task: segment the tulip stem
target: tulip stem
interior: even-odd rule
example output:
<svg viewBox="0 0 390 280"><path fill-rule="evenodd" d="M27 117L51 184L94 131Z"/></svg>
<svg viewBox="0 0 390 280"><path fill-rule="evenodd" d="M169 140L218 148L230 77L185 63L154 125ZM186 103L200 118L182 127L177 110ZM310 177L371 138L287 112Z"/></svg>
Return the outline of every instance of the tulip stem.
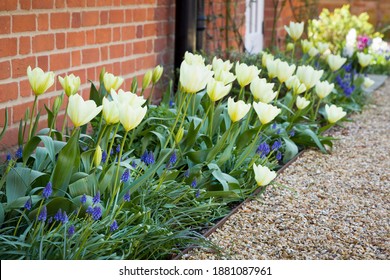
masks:
<svg viewBox="0 0 390 280"><path fill-rule="evenodd" d="M96 149L100 144L102 137L103 136L105 131L107 127L107 125L106 123L99 135L97 142L95 146L95 150L94 157L96 154ZM90 170L91 168L92 170L93 164L94 163L92 159L90 166Z"/></svg>
<svg viewBox="0 0 390 280"><path fill-rule="evenodd" d="M30 124L29 133L28 140L30 140L32 136L33 122L33 117L37 103L38 97L39 96L35 95L32 111L30 117Z"/></svg>
<svg viewBox="0 0 390 280"><path fill-rule="evenodd" d="M240 89L239 96L239 100L241 100L245 95L245 87L241 87Z"/></svg>
<svg viewBox="0 0 390 280"><path fill-rule="evenodd" d="M291 57L291 63L295 62L294 61L295 48L296 44L296 40L294 40L292 52Z"/></svg>
<svg viewBox="0 0 390 280"><path fill-rule="evenodd" d="M150 95L149 95L147 103L148 107L152 102L153 100L153 96L155 84L152 84Z"/></svg>
<svg viewBox="0 0 390 280"><path fill-rule="evenodd" d="M211 140L212 140L213 130L213 123L215 108L215 102L213 101L211 101L211 103L209 107L209 117L208 130L208 134Z"/></svg>
<svg viewBox="0 0 390 280"><path fill-rule="evenodd" d="M278 98L281 88L282 84L281 82L278 88L277 93L274 100L274 104L276 107L277 100L278 102Z"/></svg>
<svg viewBox="0 0 390 280"><path fill-rule="evenodd" d="M69 102L69 100L68 100L65 111L64 116L63 124L62 129L62 135L66 134L65 133L65 131L67 120L67 114Z"/></svg>
<svg viewBox="0 0 390 280"><path fill-rule="evenodd" d="M115 141L115 136L119 128L119 124L120 126L119 122L116 127L113 135L112 140L110 144L109 149L107 152L107 157L110 157L113 145ZM108 162L108 160L106 160L106 162L103 168L103 170Z"/></svg>
<svg viewBox="0 0 390 280"><path fill-rule="evenodd" d="M315 112L313 116L312 120L315 121L318 113L321 101L321 98L318 102L318 104L317 104Z"/></svg>

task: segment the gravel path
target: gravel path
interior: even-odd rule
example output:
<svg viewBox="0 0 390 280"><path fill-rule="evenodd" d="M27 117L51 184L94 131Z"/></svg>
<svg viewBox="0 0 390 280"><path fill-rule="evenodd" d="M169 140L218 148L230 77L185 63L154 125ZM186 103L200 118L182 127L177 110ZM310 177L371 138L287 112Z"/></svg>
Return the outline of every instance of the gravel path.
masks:
<svg viewBox="0 0 390 280"><path fill-rule="evenodd" d="M353 116L354 122L344 123L344 127L335 129L330 133L341 140L336 141L331 154L323 154L314 150L307 151L278 177L277 181L286 187L273 187L268 189L264 196L245 204L238 212L230 217L223 227L211 235L210 240L220 247L222 253L209 252L199 249L192 250L184 259L390 259L390 107L390 79L387 79L385 84L373 94L373 103L365 108L364 112Z"/></svg>

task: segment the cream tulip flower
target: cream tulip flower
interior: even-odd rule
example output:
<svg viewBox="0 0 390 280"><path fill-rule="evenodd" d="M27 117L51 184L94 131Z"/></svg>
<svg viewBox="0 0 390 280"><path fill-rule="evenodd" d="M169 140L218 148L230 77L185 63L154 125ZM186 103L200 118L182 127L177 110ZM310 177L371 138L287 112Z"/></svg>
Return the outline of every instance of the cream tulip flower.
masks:
<svg viewBox="0 0 390 280"><path fill-rule="evenodd" d="M302 50L304 54L308 53L310 49L314 47L313 43L305 39L306 40L301 40Z"/></svg>
<svg viewBox="0 0 390 280"><path fill-rule="evenodd" d="M103 103L102 101L103 107L103 116L105 120L108 125L115 124L119 122L119 112L118 103L115 101L110 101L105 97L103 97Z"/></svg>
<svg viewBox="0 0 390 280"><path fill-rule="evenodd" d="M260 79L259 77L256 77L252 82L250 85L250 89L253 96L256 101L260 101L264 103L269 103L276 97L277 93L273 91L274 83L267 83L267 80L263 78L264 79Z"/></svg>
<svg viewBox="0 0 390 280"><path fill-rule="evenodd" d="M274 56L272 54L265 52L263 52L262 55L262 65L263 67L267 67L267 61L270 60L274 60Z"/></svg>
<svg viewBox="0 0 390 280"><path fill-rule="evenodd" d="M296 75L292 75L285 83L286 87L290 90L291 89L293 90L293 94L299 94L305 91L306 91L306 86L302 83L300 81Z"/></svg>
<svg viewBox="0 0 390 280"><path fill-rule="evenodd" d="M139 125L145 116L147 111L147 107L136 106L138 105L133 106L126 104L120 104L119 107L119 119L126 132L127 132L133 129Z"/></svg>
<svg viewBox="0 0 390 280"><path fill-rule="evenodd" d="M243 118L245 117L245 116L249 111L251 107L251 105L249 104L245 104L244 101L240 100L236 102L232 99L234 98L229 97L228 100L228 113L230 117L230 118L233 123L239 121Z"/></svg>
<svg viewBox="0 0 390 280"><path fill-rule="evenodd" d="M319 52L319 53L324 54L329 48L329 43L319 42L317 44L317 48Z"/></svg>
<svg viewBox="0 0 390 280"><path fill-rule="evenodd" d="M253 168L255 175L255 179L257 183L258 186L265 186L269 184L270 182L276 178L277 174L275 171L271 171L268 167L259 165L257 166L254 162L253 167Z"/></svg>
<svg viewBox="0 0 390 280"><path fill-rule="evenodd" d="M291 38L295 41L297 41L301 36L303 32L304 28L304 22L299 23L291 22L290 20L290 25L288 26L284 26L285 29Z"/></svg>
<svg viewBox="0 0 390 280"><path fill-rule="evenodd" d="M184 60L185 60L187 64L192 65L196 65L205 66L205 61L204 63L205 58L204 58L200 55L194 54L190 52L186 51L185 53Z"/></svg>
<svg viewBox="0 0 390 280"><path fill-rule="evenodd" d="M320 82L320 81L316 83L315 89L317 96L321 99L325 98L326 97L331 93L334 88L334 84L333 83L331 84L327 81Z"/></svg>
<svg viewBox="0 0 390 280"><path fill-rule="evenodd" d="M346 116L346 112L342 110L344 109L342 108L334 105L328 106L330 105L326 104L325 107L326 116L329 123L335 123L341 119L345 116Z"/></svg>
<svg viewBox="0 0 390 280"><path fill-rule="evenodd" d="M339 70L346 61L347 59L340 56L341 55L335 55L331 54L327 57L327 61L330 68L333 72Z"/></svg>
<svg viewBox="0 0 390 280"><path fill-rule="evenodd" d="M196 93L201 90L204 89L212 76L213 72L206 67L199 64L188 64L185 59L181 64L180 71L180 76L179 80L182 88L184 92L191 93Z"/></svg>
<svg viewBox="0 0 390 280"><path fill-rule="evenodd" d="M248 65L244 63L240 64L241 63L237 62L235 68L235 72L237 80L241 87L244 87L252 82L253 79L258 76L261 71L257 67L253 65L249 66Z"/></svg>
<svg viewBox="0 0 390 280"><path fill-rule="evenodd" d="M310 103L311 102L303 97L297 96L296 103L297 108L300 110L302 110L307 107Z"/></svg>
<svg viewBox="0 0 390 280"><path fill-rule="evenodd" d="M281 111L280 109L275 106L261 102L253 102L253 107L255 110L258 116L260 121L263 125L268 123L275 119L275 118Z"/></svg>
<svg viewBox="0 0 390 280"><path fill-rule="evenodd" d="M309 56L312 57L317 56L315 55L319 54L319 50L317 48L313 47L308 51Z"/></svg>
<svg viewBox="0 0 390 280"><path fill-rule="evenodd" d="M47 72L45 73L41 68L37 67L32 70L30 65L27 69L27 74L29 81L31 87L35 95L38 96L42 94L47 91L47 89L51 87L54 83L54 73L52 72Z"/></svg>
<svg viewBox="0 0 390 280"><path fill-rule="evenodd" d="M81 81L80 82L80 77L73 75L75 74L69 74L71 75L67 75L63 78L60 76L58 76L58 79L60 83L64 90L65 94L69 97L69 96L74 94L78 91Z"/></svg>
<svg viewBox="0 0 390 280"><path fill-rule="evenodd" d="M276 77L278 73L278 64L281 60L279 59L275 59L277 60L267 60L267 65L266 65L268 73L269 78L272 79Z"/></svg>
<svg viewBox="0 0 390 280"><path fill-rule="evenodd" d="M162 75L163 71L163 67L159 65L157 66L153 69L152 78L152 83L155 84L159 81Z"/></svg>
<svg viewBox="0 0 390 280"><path fill-rule="evenodd" d="M110 89L118 90L119 87L123 84L124 80L123 78L118 76L114 76L113 74L106 72L103 77L103 81L105 89L109 92L112 90Z"/></svg>
<svg viewBox="0 0 390 280"><path fill-rule="evenodd" d="M212 68L215 72L219 70L228 71L230 71L233 66L233 63L230 62L230 60L224 61L222 59L215 57L214 57L212 61Z"/></svg>
<svg viewBox="0 0 390 280"><path fill-rule="evenodd" d="M141 106L147 101L143 96L139 96L129 91L126 92L121 89L120 88L117 94L116 91L112 89L110 93L110 94L112 98L116 103L120 105L122 104L126 104L130 106Z"/></svg>
<svg viewBox="0 0 390 280"><path fill-rule="evenodd" d="M232 87L232 84L229 84L225 86L223 82L215 80L212 77L207 85L207 93L212 101L214 102L219 100L226 96L230 91Z"/></svg>
<svg viewBox="0 0 390 280"><path fill-rule="evenodd" d="M366 88L368 88L372 86L375 82L375 81L367 77L364 78L363 86Z"/></svg>
<svg viewBox="0 0 390 280"><path fill-rule="evenodd" d="M290 65L286 62L282 61L278 60L280 61L277 64L277 77L280 83L282 83L292 76L296 68L296 65Z"/></svg>
<svg viewBox="0 0 390 280"><path fill-rule="evenodd" d="M226 85L233 82L236 78L236 76L232 73L228 71L222 70L224 69L218 69L220 70L215 70L214 77L215 80L220 81L224 83L224 85Z"/></svg>
<svg viewBox="0 0 390 280"><path fill-rule="evenodd" d="M371 63L372 59L372 55L363 53L362 52L358 52L360 53L357 53L358 61L360 65L362 68L366 67Z"/></svg>
<svg viewBox="0 0 390 280"><path fill-rule="evenodd" d="M301 83L305 85L307 90L311 89L321 78L324 72L323 70L315 70L313 67L309 66L299 66L297 70L296 75L299 79Z"/></svg>
<svg viewBox="0 0 390 280"><path fill-rule="evenodd" d="M103 106L97 107L96 103L92 100L85 101L80 95L76 93L76 94L70 96L69 99L68 108L67 113L71 120L73 124L76 128L84 125L91 121L91 120L101 112Z"/></svg>

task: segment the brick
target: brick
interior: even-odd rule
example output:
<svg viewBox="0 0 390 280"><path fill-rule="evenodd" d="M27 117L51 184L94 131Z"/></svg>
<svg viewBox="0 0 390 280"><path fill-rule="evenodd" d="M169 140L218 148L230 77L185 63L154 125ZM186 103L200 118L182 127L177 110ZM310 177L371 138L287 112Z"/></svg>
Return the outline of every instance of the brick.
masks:
<svg viewBox="0 0 390 280"><path fill-rule="evenodd" d="M124 56L124 45L122 44L118 44L120 45L111 45L110 48L110 59L112 59L122 57Z"/></svg>
<svg viewBox="0 0 390 280"><path fill-rule="evenodd" d="M82 50L82 64L95 63L97 63L99 60L99 48L91 48L93 49L88 49Z"/></svg>
<svg viewBox="0 0 390 280"><path fill-rule="evenodd" d="M106 46L102 47L100 49L100 61L103 61L108 59L108 47Z"/></svg>
<svg viewBox="0 0 390 280"><path fill-rule="evenodd" d="M32 66L30 67L33 68L35 67L36 60L35 56L33 57L29 57L17 59L13 59L11 63L12 63L12 78L23 77L25 77L27 74L27 70L28 66Z"/></svg>
<svg viewBox="0 0 390 280"><path fill-rule="evenodd" d="M121 28L119 27L115 27L114 29L113 27L113 32L112 41L115 42L121 41Z"/></svg>
<svg viewBox="0 0 390 280"><path fill-rule="evenodd" d="M101 11L100 14L100 24L103 25L108 24L108 20L109 16L108 11Z"/></svg>
<svg viewBox="0 0 390 280"><path fill-rule="evenodd" d="M96 44L95 43L95 31L93 30L90 30L86 31L86 41L88 45Z"/></svg>
<svg viewBox="0 0 390 280"><path fill-rule="evenodd" d="M16 82L12 82L10 83L0 84L0 103L9 101L14 100L16 100L18 97L18 83Z"/></svg>
<svg viewBox="0 0 390 280"><path fill-rule="evenodd" d="M125 10L125 22L129 23L133 22L133 10L131 9L127 9L129 10Z"/></svg>
<svg viewBox="0 0 390 280"><path fill-rule="evenodd" d="M66 41L66 33L56 33L55 35L56 45L56 49L64 49L66 45L65 43Z"/></svg>
<svg viewBox="0 0 390 280"><path fill-rule="evenodd" d="M121 64L120 62L117 62L113 64L113 67L112 72L115 73L122 73Z"/></svg>
<svg viewBox="0 0 390 280"><path fill-rule="evenodd" d="M146 19L147 21L151 21L154 20L155 14L155 10L157 9L153 7L154 8L148 8L147 11L147 15Z"/></svg>
<svg viewBox="0 0 390 280"><path fill-rule="evenodd" d="M64 12L58 12L60 13L55 13L51 14L50 19L50 25L52 29L62 29L69 28L70 26L70 13Z"/></svg>
<svg viewBox="0 0 390 280"><path fill-rule="evenodd" d="M146 43L143 39L142 41L134 42L134 54L143 54L145 51L146 47Z"/></svg>
<svg viewBox="0 0 390 280"><path fill-rule="evenodd" d="M156 36L156 24L152 23L150 24L145 24L143 29L144 33L144 37L155 36Z"/></svg>
<svg viewBox="0 0 390 280"><path fill-rule="evenodd" d="M29 54L31 51L31 38L28 36L23 36L19 38L19 54L21 55L25 54Z"/></svg>
<svg viewBox="0 0 390 280"><path fill-rule="evenodd" d="M32 1L32 8L35 9L52 9L54 6L54 1L52 0L41 0L37 1Z"/></svg>
<svg viewBox="0 0 390 280"><path fill-rule="evenodd" d="M11 17L9 16L0 16L0 34L8 34L10 33Z"/></svg>
<svg viewBox="0 0 390 280"><path fill-rule="evenodd" d="M87 0L87 6L90 7L95 7L96 5L96 0Z"/></svg>
<svg viewBox="0 0 390 280"><path fill-rule="evenodd" d="M79 12L74 12L76 13L72 13L72 17L71 26L73 28L79 28L81 25L81 13Z"/></svg>
<svg viewBox="0 0 390 280"><path fill-rule="evenodd" d="M104 29L97 29L96 32L96 43L100 44L101 43L106 43L111 42L111 28L106 28Z"/></svg>
<svg viewBox="0 0 390 280"><path fill-rule="evenodd" d="M65 8L65 1L63 0L56 0L55 3L55 7L58 9Z"/></svg>
<svg viewBox="0 0 390 280"><path fill-rule="evenodd" d="M96 0L96 6L110 6L111 4L111 0Z"/></svg>
<svg viewBox="0 0 390 280"><path fill-rule="evenodd" d="M10 129L9 127L5 133L4 137L1 142L0 150L2 150L7 153L11 151L13 154L16 150L16 146L18 143L18 127L11 127ZM9 109L9 119L11 115Z"/></svg>
<svg viewBox="0 0 390 280"><path fill-rule="evenodd" d="M62 69L66 69L70 67L70 53L68 52L65 53L55 54L50 55L50 70L53 71L59 70Z"/></svg>
<svg viewBox="0 0 390 280"><path fill-rule="evenodd" d="M158 38L154 40L154 52L157 53L161 52L162 51L167 48L167 39L165 38Z"/></svg>
<svg viewBox="0 0 390 280"><path fill-rule="evenodd" d="M142 57L138 58L135 61L135 70L138 71L144 69L144 58ZM140 84L139 82L138 84ZM142 84L142 81L141 82Z"/></svg>
<svg viewBox="0 0 390 280"><path fill-rule="evenodd" d="M67 47L73 47L84 46L85 44L85 32L83 31L79 31L77 32L71 32L67 33Z"/></svg>
<svg viewBox="0 0 390 280"><path fill-rule="evenodd" d="M129 60L121 62L121 66L123 74L124 73L134 73L135 69L135 60L133 59L131 60Z"/></svg>
<svg viewBox="0 0 390 280"><path fill-rule="evenodd" d="M126 26L122 27L122 39L123 41L130 40L135 38L135 27L133 26Z"/></svg>
<svg viewBox="0 0 390 280"><path fill-rule="evenodd" d="M136 22L141 22L146 20L146 9L144 8L140 8L136 10L133 15L133 21Z"/></svg>
<svg viewBox="0 0 390 280"><path fill-rule="evenodd" d="M19 122L22 119L24 119L25 113L27 108L29 108L31 112L33 105L33 101L29 101L31 102L26 102L21 104L15 105L12 108L12 117L13 123ZM32 95L32 90L31 93Z"/></svg>
<svg viewBox="0 0 390 280"><path fill-rule="evenodd" d="M15 38L0 38L0 57L4 57L16 55L17 51L17 39Z"/></svg>
<svg viewBox="0 0 390 280"><path fill-rule="evenodd" d="M13 0L1 0L0 3L0 11L7 11L16 10L17 8L17 1Z"/></svg>
<svg viewBox="0 0 390 280"><path fill-rule="evenodd" d="M125 55L127 56L131 56L133 53L133 43L130 42L130 43L125 44Z"/></svg>
<svg viewBox="0 0 390 280"><path fill-rule="evenodd" d="M37 35L32 38L32 48L33 52L36 52L49 51L54 49L54 35L52 34L45 34L41 35Z"/></svg>
<svg viewBox="0 0 390 280"><path fill-rule="evenodd" d="M22 97L27 97L31 95L32 93L31 87L28 79L25 79L19 82L19 95Z"/></svg>
<svg viewBox="0 0 390 280"><path fill-rule="evenodd" d="M68 9L70 7L86 7L86 0L67 0L66 3L67 1L67 5Z"/></svg>
<svg viewBox="0 0 390 280"><path fill-rule="evenodd" d="M146 45L146 53L151 53L153 50L153 40L147 40Z"/></svg>
<svg viewBox="0 0 390 280"><path fill-rule="evenodd" d="M13 15L12 18L12 31L14 32L18 32L35 31L36 29L36 15L34 14L31 14L27 15Z"/></svg>
<svg viewBox="0 0 390 280"><path fill-rule="evenodd" d="M144 37L143 34L144 34L143 31L143 25L138 25L136 29L136 38L140 38Z"/></svg>
<svg viewBox="0 0 390 280"><path fill-rule="evenodd" d="M37 57L37 65L42 69L48 69L49 67L49 59L48 55L45 55Z"/></svg>
<svg viewBox="0 0 390 280"><path fill-rule="evenodd" d="M86 76L88 80L95 81L96 79L94 78L98 77L96 75L96 69L95 67L91 67L92 68L88 68L86 71L87 76Z"/></svg>
<svg viewBox="0 0 390 280"><path fill-rule="evenodd" d="M114 24L117 23L123 23L124 21L124 14L123 10L111 10L109 13L109 22Z"/></svg>
<svg viewBox="0 0 390 280"><path fill-rule="evenodd" d="M72 61L71 65L73 66L71 67L80 66L81 64L81 51L77 50L78 51L72 51L71 55Z"/></svg>
<svg viewBox="0 0 390 280"><path fill-rule="evenodd" d="M38 14L38 19L37 17L38 25L38 30L41 31L47 31L49 27L49 17L47 13L42 13L44 14Z"/></svg>
<svg viewBox="0 0 390 280"><path fill-rule="evenodd" d="M11 65L10 61L3 61L5 62L0 62L0 80L6 79L10 77L11 77Z"/></svg>
<svg viewBox="0 0 390 280"><path fill-rule="evenodd" d="M97 26L99 23L99 12L97 11L85 11L87 12L82 12L81 17L81 25L84 26Z"/></svg>

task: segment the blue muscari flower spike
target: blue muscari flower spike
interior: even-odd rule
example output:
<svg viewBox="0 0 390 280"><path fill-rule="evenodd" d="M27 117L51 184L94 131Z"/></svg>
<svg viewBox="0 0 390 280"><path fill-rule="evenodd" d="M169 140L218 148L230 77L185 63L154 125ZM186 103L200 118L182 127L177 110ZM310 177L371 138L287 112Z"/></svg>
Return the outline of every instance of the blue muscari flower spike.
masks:
<svg viewBox="0 0 390 280"><path fill-rule="evenodd" d="M88 206L87 211L86 209L86 213L92 215L93 211L93 207L92 206Z"/></svg>
<svg viewBox="0 0 390 280"><path fill-rule="evenodd" d="M117 145L115 151L116 149L116 153L119 153L120 151L120 144Z"/></svg>
<svg viewBox="0 0 390 280"><path fill-rule="evenodd" d="M150 150L148 159L149 165L150 165L154 163L155 162L154 155L152 151L151 152Z"/></svg>
<svg viewBox="0 0 390 280"><path fill-rule="evenodd" d="M271 128L275 130L277 128L277 124L275 123L273 123L271 127Z"/></svg>
<svg viewBox="0 0 390 280"><path fill-rule="evenodd" d="M125 183L129 180L130 174L129 169L125 169L125 170L122 175L120 181L121 179L121 182Z"/></svg>
<svg viewBox="0 0 390 280"><path fill-rule="evenodd" d="M62 211L60 208L55 215L54 218L55 221L61 221L62 219Z"/></svg>
<svg viewBox="0 0 390 280"><path fill-rule="evenodd" d="M10 161L12 158L10 153L7 153L6 157L6 161Z"/></svg>
<svg viewBox="0 0 390 280"><path fill-rule="evenodd" d="M175 150L170 157L169 160L169 161L167 165L168 168L172 166L176 163L177 159L177 156Z"/></svg>
<svg viewBox="0 0 390 280"><path fill-rule="evenodd" d="M262 142L258 147L256 151L256 153L260 154L260 157L263 158L267 156L270 152L270 147L268 143L264 142Z"/></svg>
<svg viewBox="0 0 390 280"><path fill-rule="evenodd" d="M47 210L46 206L43 206L43 207L40 212L38 216L38 221L40 221L45 222L47 218Z"/></svg>
<svg viewBox="0 0 390 280"><path fill-rule="evenodd" d="M175 101L171 100L169 102L169 106L171 109L174 105L174 102Z"/></svg>
<svg viewBox="0 0 390 280"><path fill-rule="evenodd" d="M136 162L133 160L131 164L131 166L135 169L137 166Z"/></svg>
<svg viewBox="0 0 390 280"><path fill-rule="evenodd" d="M130 195L130 191L127 191L123 198L123 199L125 202L129 202L131 198Z"/></svg>
<svg viewBox="0 0 390 280"><path fill-rule="evenodd" d="M84 193L80 199L81 204L85 204L87 200L87 199L85 194Z"/></svg>
<svg viewBox="0 0 390 280"><path fill-rule="evenodd" d="M191 187L195 188L197 185L197 181L195 177L191 183Z"/></svg>
<svg viewBox="0 0 390 280"><path fill-rule="evenodd" d="M294 137L295 135L295 131L293 128L289 133L290 138L291 137Z"/></svg>
<svg viewBox="0 0 390 280"><path fill-rule="evenodd" d="M67 215L65 211L64 211L61 218L61 222L64 224L66 224L69 220Z"/></svg>
<svg viewBox="0 0 390 280"><path fill-rule="evenodd" d="M273 151L278 150L280 147L281 149L282 144L280 140L276 140L273 144L271 148Z"/></svg>
<svg viewBox="0 0 390 280"><path fill-rule="evenodd" d="M276 155L276 158L278 161L282 159L282 154L279 150Z"/></svg>
<svg viewBox="0 0 390 280"><path fill-rule="evenodd" d="M52 224L53 218L53 217L50 217L48 220L49 225L51 222Z"/></svg>
<svg viewBox="0 0 390 280"><path fill-rule="evenodd" d="M94 196L92 200L93 204L101 203L100 202L100 191L97 191L96 195Z"/></svg>
<svg viewBox="0 0 390 280"><path fill-rule="evenodd" d="M118 229L118 225L116 220L114 220L110 227L110 231L113 232L117 230Z"/></svg>
<svg viewBox="0 0 390 280"><path fill-rule="evenodd" d="M200 189L197 189L195 196L197 198L201 197L200 196Z"/></svg>
<svg viewBox="0 0 390 280"><path fill-rule="evenodd" d="M184 173L184 177L187 178L189 178L190 174L190 170L188 168Z"/></svg>
<svg viewBox="0 0 390 280"><path fill-rule="evenodd" d="M93 208L92 217L95 221L96 220L100 219L102 215L102 211L100 207L98 206L96 206Z"/></svg>
<svg viewBox="0 0 390 280"><path fill-rule="evenodd" d="M146 150L142 155L140 158L140 160L146 164L148 157L148 151Z"/></svg>
<svg viewBox="0 0 390 280"><path fill-rule="evenodd" d="M73 225L71 225L68 230L68 236L70 237L74 235L75 231L75 226Z"/></svg>
<svg viewBox="0 0 390 280"><path fill-rule="evenodd" d="M32 205L32 201L30 197L26 202L24 206L25 209L27 210L31 210Z"/></svg>
<svg viewBox="0 0 390 280"><path fill-rule="evenodd" d="M111 148L110 155L113 155L114 154L114 150L112 149Z"/></svg>
<svg viewBox="0 0 390 280"><path fill-rule="evenodd" d="M17 149L17 150L15 154L16 159L22 158L23 152L23 150L21 146Z"/></svg>
<svg viewBox="0 0 390 280"><path fill-rule="evenodd" d="M101 162L104 163L105 163L107 159L107 155L106 151L103 151L102 154L102 158Z"/></svg>
<svg viewBox="0 0 390 280"><path fill-rule="evenodd" d="M43 188L42 196L46 199L48 199L52 193L53 189L52 191L52 186L51 182L48 182L48 183L44 189Z"/></svg>

